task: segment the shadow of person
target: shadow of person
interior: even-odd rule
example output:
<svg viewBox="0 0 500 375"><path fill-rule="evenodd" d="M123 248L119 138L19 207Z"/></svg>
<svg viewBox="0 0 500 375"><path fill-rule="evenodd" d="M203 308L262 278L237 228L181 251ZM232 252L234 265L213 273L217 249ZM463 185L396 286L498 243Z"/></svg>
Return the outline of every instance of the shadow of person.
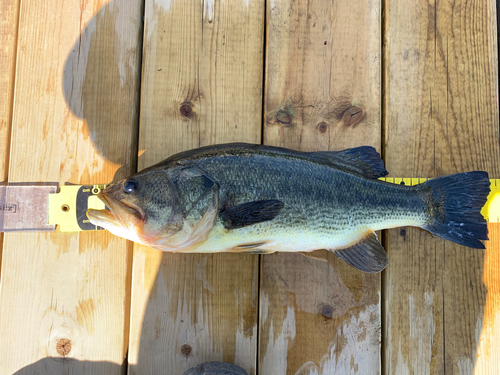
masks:
<svg viewBox="0 0 500 375"><path fill-rule="evenodd" d="M95 374L104 375L121 373L126 374L127 365L124 361L121 365L114 363L102 361L80 361L70 358L44 358L36 362L17 371L12 375L56 375L71 374L75 373L80 374ZM199 365L195 368L191 368L182 375L248 375L242 368L228 363L212 362L208 362ZM166 369L164 372L158 373L158 375L176 375L168 373Z"/></svg>
<svg viewBox="0 0 500 375"><path fill-rule="evenodd" d="M103 361L79 361L72 358L56 358L48 357L42 359L15 372L13 375L52 375L75 374L113 374L126 373L126 362L122 363L121 365L114 363Z"/></svg>
<svg viewBox="0 0 500 375"><path fill-rule="evenodd" d="M85 25L81 25L81 33L69 52L65 62L62 80L63 94L69 108L77 116L85 121L83 128L84 138L89 136L96 148L105 159L121 167L113 177L118 179L135 172L140 90L140 78L142 47L142 30L143 0L114 0L101 8ZM81 361L71 358L62 358L46 357L17 370L14 374L121 374L127 371L126 359L122 364L103 361ZM75 357L90 358L89 352L95 353L104 351L102 340L94 343L90 335L85 338L88 351L73 353ZM120 349L113 348L110 352L115 353L112 360L123 361L125 357L119 357L123 346L128 347L128 343L120 342ZM122 319L124 328L128 330L128 306L124 306ZM114 170L109 168L103 171L105 178L109 177ZM129 333L123 332L122 337L127 338ZM129 292L125 286L121 289ZM94 181L101 183L110 181ZM125 301L130 299L124 296ZM65 32L64 27L60 32ZM97 336L102 337L102 332Z"/></svg>
<svg viewBox="0 0 500 375"><path fill-rule="evenodd" d="M114 0L101 8L85 27L69 54L64 67L63 91L66 102L73 113L86 121L88 133L96 148L104 158L121 167L114 177L116 179L122 178L134 172L136 168L140 90L140 80L142 41L142 23L143 6L142 1Z"/></svg>

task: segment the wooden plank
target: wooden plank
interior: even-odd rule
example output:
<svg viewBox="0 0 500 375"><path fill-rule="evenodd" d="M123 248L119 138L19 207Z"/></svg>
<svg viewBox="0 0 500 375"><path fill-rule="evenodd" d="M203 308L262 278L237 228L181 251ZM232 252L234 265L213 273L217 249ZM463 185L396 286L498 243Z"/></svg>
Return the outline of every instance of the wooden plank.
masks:
<svg viewBox="0 0 500 375"><path fill-rule="evenodd" d="M381 140L380 113L380 1L291 1L281 0L268 3L265 111L265 143L303 150L334 150L363 145L372 145L379 149ZM275 254L262 256L261 279L261 314L259 342L259 374L357 374L378 373L380 368L380 275L363 274L337 259L333 253L320 251L312 254L327 261L314 259L298 254Z"/></svg>
<svg viewBox="0 0 500 375"><path fill-rule="evenodd" d="M110 181L120 164L125 164L122 174L131 172L134 127L138 119L138 95L140 63L141 1L116 0L100 9L101 1L82 3L76 0L61 2L42 2L22 1L20 12L17 69L13 118L9 182L50 182L84 184ZM127 338L131 256L131 247L123 240L103 231L98 233L67 234L56 232L47 233L9 233L5 235L0 300L0 374L64 373L81 374L95 373L121 374L127 349ZM120 132L108 143L102 143L102 138L110 140L109 131Z"/></svg>
<svg viewBox="0 0 500 375"><path fill-rule="evenodd" d="M179 151L215 143L238 141L260 143L263 69L263 2L193 1L148 1L146 3L140 141L140 149L145 151L139 160L139 170L155 163ZM223 361L235 363L252 374L256 372L258 285L258 257L229 254L212 255L200 254L167 254L142 246L136 246L134 253L129 370L131 374L156 374L167 369L173 374L181 374L188 369L206 361Z"/></svg>
<svg viewBox="0 0 500 375"><path fill-rule="evenodd" d="M7 181L8 162L10 139L10 132L12 116L12 107L14 90L15 68L16 57L17 35L19 11L19 0L15 1L3 2L0 5L0 44L2 47L0 50L0 184L4 185ZM1 259L3 244L3 234L0 232L0 270L1 268Z"/></svg>
<svg viewBox="0 0 500 375"><path fill-rule="evenodd" d="M500 330L498 329L500 322L500 278L498 270L500 269L500 224L495 224L488 225L490 241L487 244L484 260L483 277L483 282L487 291L482 326L474 338L477 339L477 352L474 367L474 374L496 374L500 368ZM479 339L477 335L479 332Z"/></svg>
<svg viewBox="0 0 500 375"><path fill-rule="evenodd" d="M386 20L385 41L385 152L387 168L393 176L429 177L471 170L487 170L494 179L500 175L500 161L498 106L498 79L495 1L470 2L464 1L400 1L386 0L385 5ZM387 231L387 246L390 262L384 285L386 318L383 325L386 338L384 374L425 373L467 374L481 367L487 356L484 341L489 341L493 323L499 313L496 277L491 274L495 262L488 263L498 249L498 226L490 225L490 240L486 251L465 248L437 239L422 231L411 229ZM483 367L490 373L498 373L498 356Z"/></svg>
<svg viewBox="0 0 500 375"><path fill-rule="evenodd" d="M7 179L7 169L11 122L15 72L18 19L19 13L19 1L11 1L0 3L0 39L2 47L0 51L0 183L5 183Z"/></svg>

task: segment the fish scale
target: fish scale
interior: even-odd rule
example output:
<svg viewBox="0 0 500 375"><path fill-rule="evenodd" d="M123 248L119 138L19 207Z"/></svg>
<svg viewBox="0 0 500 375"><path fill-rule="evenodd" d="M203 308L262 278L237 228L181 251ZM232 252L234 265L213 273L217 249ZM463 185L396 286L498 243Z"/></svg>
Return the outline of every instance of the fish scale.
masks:
<svg viewBox="0 0 500 375"><path fill-rule="evenodd" d="M221 186L221 200L227 198L234 206L245 202L276 198L285 202L285 208L272 223L272 227L287 226L297 227L306 224L313 229L322 228L344 231L351 221L357 226L383 226L385 221L398 221L400 225L415 225L424 224L426 217L422 201L415 188L384 183L340 171L332 171L331 168L306 161L297 168L295 161L278 159L269 156L249 157L244 161L245 169L258 170L259 174L241 172L241 161L236 158L213 158L208 161L200 161L199 166L217 181L225 181ZM261 185L259 190L255 192L249 191L246 187Z"/></svg>

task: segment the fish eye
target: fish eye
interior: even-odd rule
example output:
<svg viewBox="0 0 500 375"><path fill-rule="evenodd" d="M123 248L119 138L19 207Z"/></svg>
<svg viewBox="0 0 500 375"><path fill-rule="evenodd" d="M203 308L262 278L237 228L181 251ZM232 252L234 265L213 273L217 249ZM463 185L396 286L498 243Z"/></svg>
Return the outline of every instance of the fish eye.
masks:
<svg viewBox="0 0 500 375"><path fill-rule="evenodd" d="M130 194L136 191L137 190L138 184L136 180L130 179L131 180L126 180L123 185L123 189L126 194Z"/></svg>

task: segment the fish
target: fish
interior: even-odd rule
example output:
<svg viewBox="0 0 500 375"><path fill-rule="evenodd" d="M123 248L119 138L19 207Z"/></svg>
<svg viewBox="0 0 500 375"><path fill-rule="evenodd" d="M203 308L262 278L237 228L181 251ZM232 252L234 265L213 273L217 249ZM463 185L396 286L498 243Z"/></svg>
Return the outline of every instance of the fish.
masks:
<svg viewBox="0 0 500 375"><path fill-rule="evenodd" d="M414 186L401 186L378 179L388 174L381 156L372 146L364 146L338 151L305 152L270 146L241 143L231 143L204 147L175 154L163 161L107 187L97 195L106 205L106 209L86 211L90 222L106 229L116 235L166 252L211 253L221 252L267 254L279 251L305 253L321 249L329 250L353 267L367 273L381 272L388 264L388 258L375 233L380 230L406 226L419 227L438 237L472 248L485 249L483 241L489 239L486 221L480 212L490 191L488 172L474 171L435 178Z"/></svg>

